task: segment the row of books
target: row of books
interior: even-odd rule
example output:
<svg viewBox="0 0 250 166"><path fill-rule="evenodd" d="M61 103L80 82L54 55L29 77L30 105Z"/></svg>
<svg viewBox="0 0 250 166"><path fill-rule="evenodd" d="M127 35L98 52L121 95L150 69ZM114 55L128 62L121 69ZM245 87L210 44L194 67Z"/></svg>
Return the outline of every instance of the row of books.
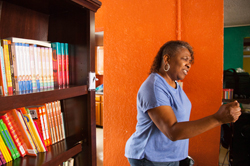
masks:
<svg viewBox="0 0 250 166"><path fill-rule="evenodd" d="M61 43L57 42L51 43L44 41L39 41L35 40L11 37L1 40L0 55L0 94L4 95L13 93L17 91L21 93L28 93L34 90L38 90L48 89L56 87L63 87L69 85L69 66L68 47L68 43Z"/></svg>
<svg viewBox="0 0 250 166"><path fill-rule="evenodd" d="M65 139L65 133L64 129L63 116L60 105L60 101L53 101L55 102L46 103L41 105L25 107L9 110L4 114L0 116L0 162L3 164L7 163L20 157L23 157L27 155L32 156L36 156L40 152L46 152L49 146L56 143L61 140Z"/></svg>
<svg viewBox="0 0 250 166"><path fill-rule="evenodd" d="M74 158L69 158L68 160L64 162L60 165L58 166L74 166Z"/></svg>

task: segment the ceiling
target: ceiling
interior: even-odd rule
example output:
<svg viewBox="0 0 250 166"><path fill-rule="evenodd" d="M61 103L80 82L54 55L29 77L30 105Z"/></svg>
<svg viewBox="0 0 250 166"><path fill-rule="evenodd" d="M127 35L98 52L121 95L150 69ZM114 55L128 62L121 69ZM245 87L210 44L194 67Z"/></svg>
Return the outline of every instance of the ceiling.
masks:
<svg viewBox="0 0 250 166"><path fill-rule="evenodd" d="M224 0L224 27L245 26L248 25L250 25L250 0Z"/></svg>

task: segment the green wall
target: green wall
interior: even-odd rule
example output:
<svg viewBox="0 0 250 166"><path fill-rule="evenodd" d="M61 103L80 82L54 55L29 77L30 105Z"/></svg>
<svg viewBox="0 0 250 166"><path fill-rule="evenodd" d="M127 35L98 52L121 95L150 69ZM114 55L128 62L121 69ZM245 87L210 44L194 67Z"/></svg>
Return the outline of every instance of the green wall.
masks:
<svg viewBox="0 0 250 166"><path fill-rule="evenodd" d="M243 68L243 46L244 38L246 37L250 37L250 26L241 26L243 27L238 27L224 28L224 70L230 68Z"/></svg>

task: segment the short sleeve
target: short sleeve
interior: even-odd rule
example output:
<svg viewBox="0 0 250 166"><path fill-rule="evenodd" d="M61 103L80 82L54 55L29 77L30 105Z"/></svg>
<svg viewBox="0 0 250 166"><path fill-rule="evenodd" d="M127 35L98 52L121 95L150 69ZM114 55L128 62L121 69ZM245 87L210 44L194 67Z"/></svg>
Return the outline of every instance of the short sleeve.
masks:
<svg viewBox="0 0 250 166"><path fill-rule="evenodd" d="M138 109L145 113L148 110L157 107L165 105L167 106L171 106L171 96L166 88L166 86L164 86L164 82L156 78L143 84L140 89L138 93L137 100L138 104L137 102Z"/></svg>

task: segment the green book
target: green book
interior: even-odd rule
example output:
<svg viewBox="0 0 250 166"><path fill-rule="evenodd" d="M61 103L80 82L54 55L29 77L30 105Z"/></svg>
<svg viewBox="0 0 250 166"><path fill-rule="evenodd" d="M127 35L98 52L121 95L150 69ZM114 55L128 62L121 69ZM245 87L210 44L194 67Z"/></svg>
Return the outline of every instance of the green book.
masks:
<svg viewBox="0 0 250 166"><path fill-rule="evenodd" d="M13 149L16 156L17 159L18 157L19 159L20 155L19 151L18 151L16 146L10 134L8 129L2 119L0 121L0 125L1 123L3 130L4 128L5 133L9 139L9 141Z"/></svg>
<svg viewBox="0 0 250 166"><path fill-rule="evenodd" d="M0 134L2 137L7 148L9 149L12 159L16 159L17 158L15 153L5 133L5 132L2 127L1 122L0 125ZM2 120L3 119L0 119L0 123Z"/></svg>

